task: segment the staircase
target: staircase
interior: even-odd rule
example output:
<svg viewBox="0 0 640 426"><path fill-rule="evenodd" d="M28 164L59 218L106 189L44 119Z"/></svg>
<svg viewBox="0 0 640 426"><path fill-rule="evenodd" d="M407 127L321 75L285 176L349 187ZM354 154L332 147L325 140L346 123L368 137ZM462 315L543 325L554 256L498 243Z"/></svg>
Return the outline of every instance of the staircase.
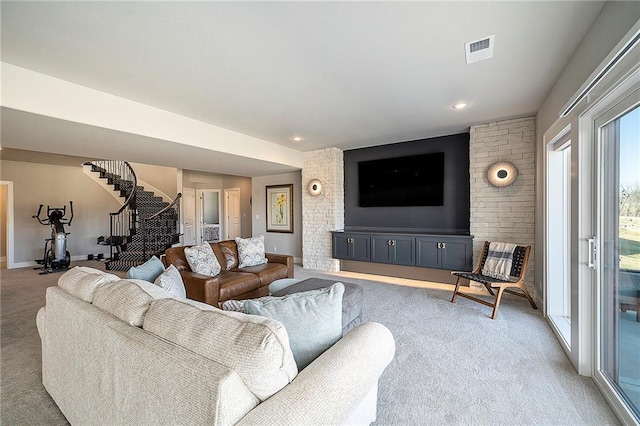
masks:
<svg viewBox="0 0 640 426"><path fill-rule="evenodd" d="M168 248L179 241L179 208L180 194L170 203L157 196L152 192L137 184L137 178L129 163L121 161L92 161L84 164L90 167L92 172L96 173L117 191L124 200L122 207L117 211L110 214L110 237L101 243L110 246L110 258L106 263L106 269L117 271L126 271L130 268L143 263L154 255L159 256Z"/></svg>

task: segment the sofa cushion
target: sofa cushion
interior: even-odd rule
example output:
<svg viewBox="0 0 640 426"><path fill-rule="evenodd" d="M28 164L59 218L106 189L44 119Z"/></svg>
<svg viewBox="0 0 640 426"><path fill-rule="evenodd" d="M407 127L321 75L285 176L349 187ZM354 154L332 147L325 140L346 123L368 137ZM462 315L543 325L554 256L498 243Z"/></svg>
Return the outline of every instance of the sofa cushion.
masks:
<svg viewBox="0 0 640 426"><path fill-rule="evenodd" d="M287 333L283 325L273 319L225 311L200 303L188 300L167 299L157 301L152 305L144 319L143 329L164 339L184 347L207 358L233 369L243 380L248 389L262 401L275 393L292 381L297 374L297 368L289 344Z"/></svg>
<svg viewBox="0 0 640 426"><path fill-rule="evenodd" d="M79 298L89 303L93 303L96 290L106 284L121 280L118 276L101 271L93 268L77 266L69 270L59 277L58 286L74 296Z"/></svg>
<svg viewBox="0 0 640 426"><path fill-rule="evenodd" d="M163 264L154 254L151 258L141 265L130 268L127 272L126 277L132 279L139 279L144 280L150 282L154 282L159 275L163 273L165 269Z"/></svg>
<svg viewBox="0 0 640 426"><path fill-rule="evenodd" d="M214 250L215 252L219 251L219 253L222 257L224 259L224 263L220 262L224 270L230 270L234 268L238 267L238 251L236 242L233 240L225 240L213 244Z"/></svg>
<svg viewBox="0 0 640 426"><path fill-rule="evenodd" d="M156 285L143 280L130 279L128 280L120 280L108 286L103 286L96 291L93 304L97 307L111 314L133 326L141 327L143 323L143 319L149 308L155 300L172 297L170 293Z"/></svg>
<svg viewBox="0 0 640 426"><path fill-rule="evenodd" d="M235 241L237 245L239 263L237 268L259 265L267 263L267 258L265 257L264 236L262 236L244 239L236 236Z"/></svg>
<svg viewBox="0 0 640 426"><path fill-rule="evenodd" d="M250 273L258 276L260 280L260 287L267 286L274 281L288 276L288 266L280 263L266 263L259 265L233 269L234 271Z"/></svg>
<svg viewBox="0 0 640 426"><path fill-rule="evenodd" d="M206 242L199 245L184 248L184 251L187 262L193 272L208 276L215 276L219 274L221 269L220 265L209 243Z"/></svg>
<svg viewBox="0 0 640 426"><path fill-rule="evenodd" d="M291 348L299 370L303 369L342 337L342 300L345 286L341 283L335 283L332 287L307 292L290 294L280 299L265 301L247 300L244 304L244 308L247 313L272 318L282 323L285 327L289 337Z"/></svg>
<svg viewBox="0 0 640 426"><path fill-rule="evenodd" d="M218 276L219 284L219 300L222 301L236 298L241 295L256 290L260 287L260 278L256 275L249 273L224 271Z"/></svg>
<svg viewBox="0 0 640 426"><path fill-rule="evenodd" d="M164 289L168 292L174 297L182 299L186 299L186 290L180 273L174 265L170 265L162 274L158 276L154 282L154 284Z"/></svg>

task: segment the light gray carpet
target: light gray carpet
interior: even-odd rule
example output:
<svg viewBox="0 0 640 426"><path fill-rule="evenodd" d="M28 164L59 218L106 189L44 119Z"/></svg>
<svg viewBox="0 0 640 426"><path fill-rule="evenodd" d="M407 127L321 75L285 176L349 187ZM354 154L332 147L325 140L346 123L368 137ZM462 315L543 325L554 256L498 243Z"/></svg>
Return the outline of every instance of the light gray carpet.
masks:
<svg viewBox="0 0 640 426"><path fill-rule="evenodd" d="M400 286L346 277L337 277L296 267L296 278L316 277L361 283L364 288L365 304L364 319L382 323L390 328L396 340L396 356L380 381L377 425L438 425L442 424L475 425L602 425L619 423L591 380L577 375L539 312L532 310L524 299L505 296L496 320L489 319L490 309L465 299L450 304L451 291ZM41 384L40 342L35 323L36 312L44 303L44 292L47 286L55 285L59 274L41 276L29 269L1 271L1 341L2 375L0 424L5 425L68 424ZM79 262L75 264L102 268L101 262Z"/></svg>

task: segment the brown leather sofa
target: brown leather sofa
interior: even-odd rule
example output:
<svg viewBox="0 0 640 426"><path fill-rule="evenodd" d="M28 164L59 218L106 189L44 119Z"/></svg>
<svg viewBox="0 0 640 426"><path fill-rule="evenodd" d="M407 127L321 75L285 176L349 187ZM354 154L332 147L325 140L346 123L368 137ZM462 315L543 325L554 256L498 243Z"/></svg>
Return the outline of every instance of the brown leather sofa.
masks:
<svg viewBox="0 0 640 426"><path fill-rule="evenodd" d="M232 299L245 299L261 297L268 295L268 285L277 279L288 278L293 278L293 256L268 253L264 254L269 263L250 267L238 268L238 252L236 242L232 240L209 243L221 266L221 273L214 277L197 274L191 270L185 256L184 251L185 246L173 247L166 250L163 259L165 266L172 264L179 270L183 280L188 298L206 303L215 306L220 306L222 302Z"/></svg>

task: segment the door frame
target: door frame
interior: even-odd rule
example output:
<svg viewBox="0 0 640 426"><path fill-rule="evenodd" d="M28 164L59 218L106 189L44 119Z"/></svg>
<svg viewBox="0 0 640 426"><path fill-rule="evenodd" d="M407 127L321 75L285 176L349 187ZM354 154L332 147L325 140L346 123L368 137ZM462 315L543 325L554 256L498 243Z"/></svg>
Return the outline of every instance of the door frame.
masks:
<svg viewBox="0 0 640 426"><path fill-rule="evenodd" d="M14 194L13 181L0 181L0 185L7 185L7 203L6 226L7 230L6 241L6 261L7 269L12 269L16 267L14 261L14 244L15 240L14 235Z"/></svg>
<svg viewBox="0 0 640 426"><path fill-rule="evenodd" d="M208 192L214 192L218 193L218 211L221 212L222 203L221 196L222 190L218 188L211 188L207 189L197 188L196 191L196 243L199 244L203 242L202 237L202 223L203 219L202 200L203 193ZM224 217L220 214L219 217L221 230L224 225L225 221Z"/></svg>
<svg viewBox="0 0 640 426"><path fill-rule="evenodd" d="M233 192L237 192L240 203L241 208L241 192L239 187L232 188L224 188L224 218L221 224L221 229L222 227L224 237L228 236L228 230L229 222L227 219L229 216L229 209L228 194ZM242 216L240 216L240 235L242 231Z"/></svg>
<svg viewBox="0 0 640 426"><path fill-rule="evenodd" d="M597 168L594 184L594 192L596 200L593 211L593 216L596 253L594 276L595 297L593 303L593 328L594 332L593 345L593 377L596 384L619 417L633 424L634 420L634 415L618 393L613 388L607 377L601 371L602 354L600 350L602 331L602 313L600 309L603 296L601 277L602 268L600 262L603 251L602 225L600 219L603 202L601 198L604 184L601 168ZM637 70L631 78L622 83L601 100L587 118L587 123L591 128L593 154L596 159L595 165L600 164L602 151L602 141L600 137L600 129L614 120L640 105L640 70Z"/></svg>

